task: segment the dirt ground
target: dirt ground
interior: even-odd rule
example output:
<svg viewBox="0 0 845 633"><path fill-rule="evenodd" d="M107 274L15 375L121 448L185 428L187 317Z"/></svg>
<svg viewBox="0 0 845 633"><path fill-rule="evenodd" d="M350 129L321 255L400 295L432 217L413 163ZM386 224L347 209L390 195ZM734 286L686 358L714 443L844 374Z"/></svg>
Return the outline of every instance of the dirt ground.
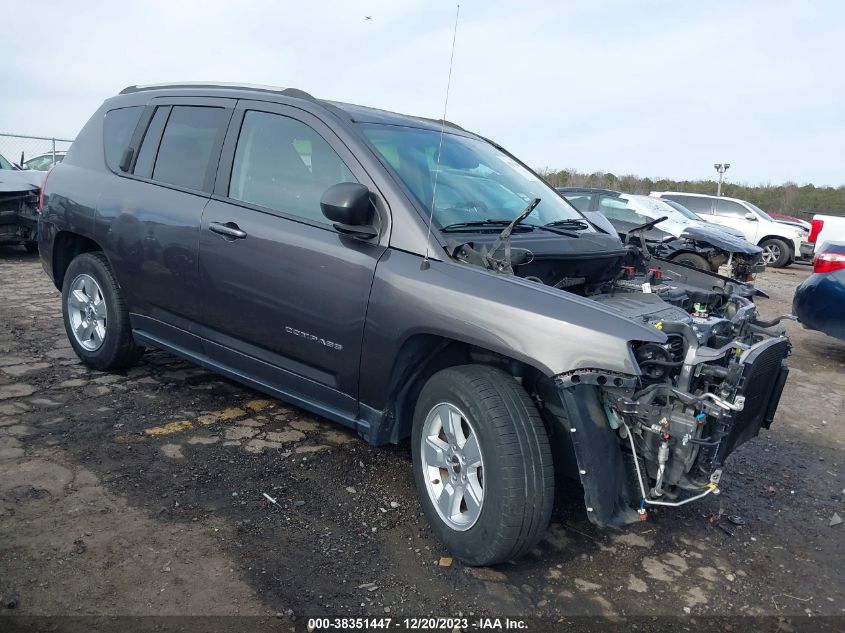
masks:
<svg viewBox="0 0 845 633"><path fill-rule="evenodd" d="M651 515L651 519L623 530L598 530L588 522L578 487L561 491L549 534L529 557L494 568L470 569L456 562L442 567L438 560L447 553L432 536L416 500L408 446L372 448L344 429L157 351L147 353L139 365L122 374L101 374L82 367L71 350L61 322L60 297L35 258L18 249L0 249L0 613L23 615L181 615L250 614L299 618L312 615L470 615L597 616L708 615L843 616L845 612L845 524L830 526L834 512L845 518L845 428L845 344L788 322L794 347L788 384L773 428L739 449L728 461L720 497ZM805 265L765 273L756 283L772 297L758 302L765 318L789 312L794 288L811 272ZM721 509L725 515L741 515L746 524L712 527L705 518Z"/></svg>

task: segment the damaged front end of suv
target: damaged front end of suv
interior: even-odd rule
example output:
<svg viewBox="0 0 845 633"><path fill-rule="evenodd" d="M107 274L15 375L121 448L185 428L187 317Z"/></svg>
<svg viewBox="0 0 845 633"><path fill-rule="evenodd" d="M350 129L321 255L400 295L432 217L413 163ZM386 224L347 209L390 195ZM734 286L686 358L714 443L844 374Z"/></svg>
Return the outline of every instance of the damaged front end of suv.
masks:
<svg viewBox="0 0 845 633"><path fill-rule="evenodd" d="M23 244L29 252L37 252L37 225L38 217L37 210L40 187L32 181L36 179L29 171L0 170L0 244L7 245Z"/></svg>
<svg viewBox="0 0 845 633"><path fill-rule="evenodd" d="M460 244L453 252L461 259L575 293L592 300L611 311L662 334L662 341L628 341L629 349L640 373L623 373L596 368L581 368L539 381L533 388L534 397L553 434L557 432L574 452L590 521L601 526L618 526L646 518L648 506L678 506L717 493L723 464L734 449L771 425L789 371L783 360L791 353L789 339L776 327L783 317L763 322L752 299L766 294L746 283L664 260L629 244L616 253L596 254L591 258L539 252L535 245L528 258L508 256L502 262L489 254L501 246L499 239L489 246Z"/></svg>
<svg viewBox="0 0 845 633"><path fill-rule="evenodd" d="M645 517L649 505L679 506L717 491L723 464L734 449L771 425L789 370L783 362L791 350L786 336L771 329L781 319L765 322L760 320L748 286L716 278L709 288L701 287L698 275L661 262L652 268L660 277L651 283L651 292L643 292L640 278L596 299L652 326L666 334L666 342L631 342L632 350L641 371L639 376L611 375L599 370L579 370L556 377L557 400L564 406L550 409L570 434L591 520L599 525L619 525Z"/></svg>

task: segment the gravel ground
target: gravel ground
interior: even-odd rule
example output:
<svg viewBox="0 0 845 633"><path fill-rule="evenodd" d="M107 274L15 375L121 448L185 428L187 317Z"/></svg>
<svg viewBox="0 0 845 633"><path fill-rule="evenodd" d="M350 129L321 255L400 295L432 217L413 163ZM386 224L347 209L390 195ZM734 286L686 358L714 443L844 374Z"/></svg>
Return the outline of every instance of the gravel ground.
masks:
<svg viewBox="0 0 845 633"><path fill-rule="evenodd" d="M651 515L650 520L623 530L597 530L587 521L577 485L561 491L548 537L528 557L494 568L473 569L441 559L449 555L432 536L416 500L408 445L374 449L343 428L154 350L124 374L99 374L80 365L67 342L61 320L60 297L35 258L15 248L0 249L0 598L0 613L23 615L192 615L239 614L296 617L315 615L418 615L647 616L663 615L778 616L842 616L845 612L845 524L830 526L834 512L845 518L844 451L845 343L786 324L795 345L788 384L773 428L739 449L728 461L720 497ZM810 273L805 265L763 274L756 283L772 297L759 302L765 318L789 312L794 287ZM744 517L745 525L712 526L706 518L718 512Z"/></svg>

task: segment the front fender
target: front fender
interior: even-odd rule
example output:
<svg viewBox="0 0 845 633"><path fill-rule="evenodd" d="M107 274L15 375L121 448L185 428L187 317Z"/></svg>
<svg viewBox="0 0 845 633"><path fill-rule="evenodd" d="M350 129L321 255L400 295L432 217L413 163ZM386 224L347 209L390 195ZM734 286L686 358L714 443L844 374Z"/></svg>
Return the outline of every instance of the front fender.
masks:
<svg viewBox="0 0 845 633"><path fill-rule="evenodd" d="M429 334L474 345L512 358L534 367L549 377L577 369L596 368L619 373L639 375L639 371L629 346L631 340L663 342L667 339L662 332L630 320L591 300L509 275L499 274L469 265L446 261L431 261L427 268L421 269L422 257L391 249L378 263L368 309L362 352L360 398L367 405L381 410L386 398L385 390L396 355L405 340L414 335Z"/></svg>

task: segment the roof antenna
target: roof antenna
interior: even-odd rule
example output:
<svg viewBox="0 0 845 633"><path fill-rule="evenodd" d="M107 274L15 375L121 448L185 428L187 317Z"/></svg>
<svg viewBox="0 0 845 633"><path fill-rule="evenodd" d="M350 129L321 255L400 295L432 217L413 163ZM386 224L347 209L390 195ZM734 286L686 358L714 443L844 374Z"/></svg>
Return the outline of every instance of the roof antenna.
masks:
<svg viewBox="0 0 845 633"><path fill-rule="evenodd" d="M434 209L435 205L437 184L439 173L439 169L448 102L454 56L456 36L460 9L460 3L456 8L456 14L454 28L448 75L440 133L438 150L437 154L431 204L426 243L426 251L424 259L421 265L421 270L426 270L430 267L429 258L429 252Z"/></svg>

